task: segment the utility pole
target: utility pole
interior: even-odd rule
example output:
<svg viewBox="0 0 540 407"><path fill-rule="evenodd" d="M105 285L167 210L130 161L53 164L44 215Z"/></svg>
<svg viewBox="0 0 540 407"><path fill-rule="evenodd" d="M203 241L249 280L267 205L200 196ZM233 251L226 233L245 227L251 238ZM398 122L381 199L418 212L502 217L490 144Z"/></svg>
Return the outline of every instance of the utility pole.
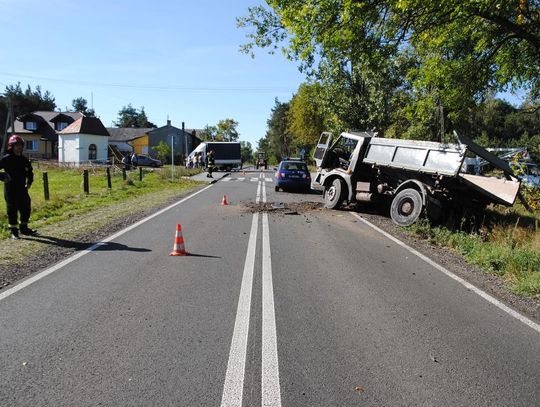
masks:
<svg viewBox="0 0 540 407"><path fill-rule="evenodd" d="M188 142L187 137L185 131L185 124L186 123L182 122L182 132L184 139L184 147L185 145L184 154L185 158L187 158L188 154Z"/></svg>
<svg viewBox="0 0 540 407"><path fill-rule="evenodd" d="M175 180L174 179L174 136L173 134L169 135L171 136L171 181Z"/></svg>
<svg viewBox="0 0 540 407"><path fill-rule="evenodd" d="M8 113L6 118L5 129L3 136L2 134L2 139L0 147L0 157L4 155L5 150L5 146L7 142L8 136L8 129L11 124L11 129L13 134L14 130L14 126L13 107L11 102L11 98L8 98Z"/></svg>

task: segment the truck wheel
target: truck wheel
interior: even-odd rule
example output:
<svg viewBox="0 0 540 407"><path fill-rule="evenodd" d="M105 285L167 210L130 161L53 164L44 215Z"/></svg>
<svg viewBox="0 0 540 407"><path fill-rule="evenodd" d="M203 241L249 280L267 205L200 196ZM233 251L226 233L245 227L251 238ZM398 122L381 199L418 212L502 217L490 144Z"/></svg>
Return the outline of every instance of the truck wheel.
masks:
<svg viewBox="0 0 540 407"><path fill-rule="evenodd" d="M280 187L276 185L275 188L275 192L279 192Z"/></svg>
<svg viewBox="0 0 540 407"><path fill-rule="evenodd" d="M343 183L339 178L335 178L329 188L325 188L324 195L324 203L326 208L333 209L338 209L342 205L344 198L344 192L346 188Z"/></svg>
<svg viewBox="0 0 540 407"><path fill-rule="evenodd" d="M408 226L414 223L421 215L423 208L421 194L415 189L408 188L399 192L392 201L390 211L391 217L395 224L402 226Z"/></svg>

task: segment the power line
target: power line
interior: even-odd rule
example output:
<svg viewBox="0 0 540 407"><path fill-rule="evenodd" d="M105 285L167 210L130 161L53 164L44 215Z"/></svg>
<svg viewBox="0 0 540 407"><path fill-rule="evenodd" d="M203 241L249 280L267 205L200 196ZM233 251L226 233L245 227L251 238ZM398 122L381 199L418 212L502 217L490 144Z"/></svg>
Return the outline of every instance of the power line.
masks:
<svg viewBox="0 0 540 407"><path fill-rule="evenodd" d="M203 92L207 91L218 92L234 92L257 93L293 92L290 89L274 87L212 87L214 86L204 87L172 86L168 85L145 85L119 84L99 82L82 81L36 76L16 74L0 72L0 75L11 77L38 80L43 80L68 84L94 86L109 87L133 89L171 91L199 91Z"/></svg>

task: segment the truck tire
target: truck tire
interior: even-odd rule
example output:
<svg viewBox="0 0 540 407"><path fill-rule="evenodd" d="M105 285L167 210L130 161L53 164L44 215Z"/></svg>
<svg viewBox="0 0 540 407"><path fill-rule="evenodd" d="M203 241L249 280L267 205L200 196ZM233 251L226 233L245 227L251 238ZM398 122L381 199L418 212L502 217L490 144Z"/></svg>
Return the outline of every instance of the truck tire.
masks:
<svg viewBox="0 0 540 407"><path fill-rule="evenodd" d="M399 226L409 226L418 220L423 210L422 196L416 189L408 188L399 192L392 201L390 210L390 214L393 222Z"/></svg>
<svg viewBox="0 0 540 407"><path fill-rule="evenodd" d="M326 208L333 209L339 209L341 206L344 200L346 186L344 184L339 178L335 178L329 187L325 188L324 195L324 204Z"/></svg>

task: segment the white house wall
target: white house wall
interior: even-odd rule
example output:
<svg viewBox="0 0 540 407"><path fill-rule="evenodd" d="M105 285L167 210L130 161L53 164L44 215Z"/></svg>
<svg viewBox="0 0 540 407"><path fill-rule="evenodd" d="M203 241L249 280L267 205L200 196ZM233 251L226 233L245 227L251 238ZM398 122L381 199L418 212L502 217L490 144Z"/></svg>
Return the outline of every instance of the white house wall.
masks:
<svg viewBox="0 0 540 407"><path fill-rule="evenodd" d="M60 163L79 163L79 140L78 135L74 134L72 135L59 135L58 142L58 158Z"/></svg>
<svg viewBox="0 0 540 407"><path fill-rule="evenodd" d="M89 160L89 147L91 144L95 144L97 148L97 154L96 161L106 161L108 154L108 137L96 135L79 134L79 162L84 162Z"/></svg>
<svg viewBox="0 0 540 407"><path fill-rule="evenodd" d="M60 134L58 141L58 158L60 163L73 164L77 165L89 161L89 147L92 143L96 145L96 161L106 162L108 155L108 137L85 134Z"/></svg>

